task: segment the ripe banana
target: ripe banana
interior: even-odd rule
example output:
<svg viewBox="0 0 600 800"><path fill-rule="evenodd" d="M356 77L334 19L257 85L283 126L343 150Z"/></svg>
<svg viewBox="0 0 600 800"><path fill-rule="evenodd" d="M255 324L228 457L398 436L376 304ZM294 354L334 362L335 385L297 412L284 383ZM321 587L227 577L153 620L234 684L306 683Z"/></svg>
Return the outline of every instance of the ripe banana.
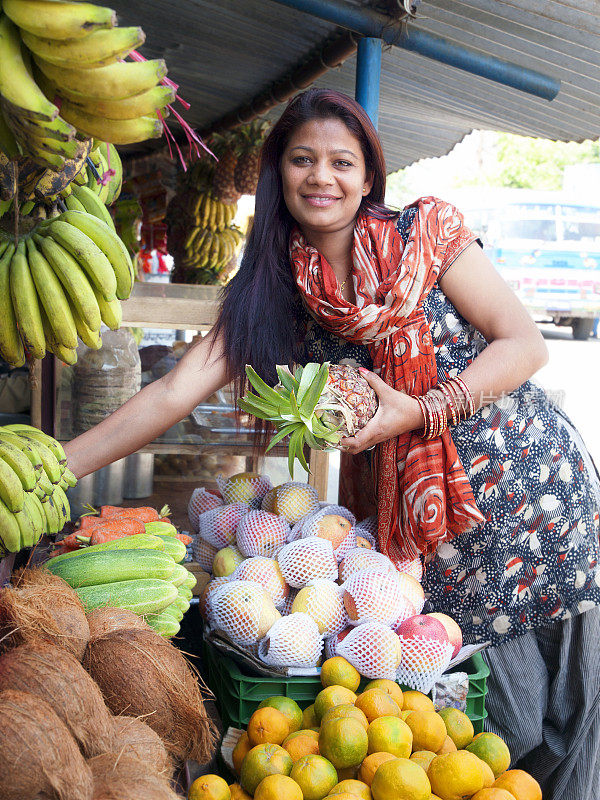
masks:
<svg viewBox="0 0 600 800"><path fill-rule="evenodd" d="M102 341L100 336L99 329L90 329L78 313L76 309L73 309L73 316L79 337L84 344L91 349L96 350L100 349L102 345Z"/></svg>
<svg viewBox="0 0 600 800"><path fill-rule="evenodd" d="M34 55L35 62L46 77L61 88L61 93L65 98L77 100L82 98L111 100L122 99L142 93L158 84L167 73L166 62L160 59L141 62L131 61L121 61L91 70L79 68L75 63L68 67L55 65Z"/></svg>
<svg viewBox="0 0 600 800"><path fill-rule="evenodd" d="M140 27L116 27L106 30L98 30L88 34L82 38L61 40L49 38L43 38L23 30L21 36L26 47L42 59L56 65L68 68L87 69L105 66L124 58L133 50L141 46L145 40L145 35Z"/></svg>
<svg viewBox="0 0 600 800"><path fill-rule="evenodd" d="M63 477L67 483L70 488L73 488L77 483L77 479L73 472L65 465L63 467Z"/></svg>
<svg viewBox="0 0 600 800"><path fill-rule="evenodd" d="M2 101L2 108L4 116L11 129L19 132L22 136L54 138L61 141L68 141L76 137L77 132L76 128L66 122L62 117L58 116L52 120L38 119L31 119L23 116L20 109L10 103L9 104L3 96Z"/></svg>
<svg viewBox="0 0 600 800"><path fill-rule="evenodd" d="M41 508L45 517L45 531L51 534L56 534L62 529L61 520L56 503L51 495L41 502Z"/></svg>
<svg viewBox="0 0 600 800"><path fill-rule="evenodd" d="M74 365L77 361L77 352L75 348L69 348L65 347L58 341L45 312L42 306L41 310L42 314L42 322L46 339L46 348L64 363L70 365Z"/></svg>
<svg viewBox="0 0 600 800"><path fill-rule="evenodd" d="M25 362L24 348L18 330L15 312L12 304L10 290L10 266L15 246L11 243L6 248L0 259L0 321L0 354L5 361L11 365L17 367L22 366Z"/></svg>
<svg viewBox="0 0 600 800"><path fill-rule="evenodd" d="M52 484L58 484L61 478L61 468L58 460L48 446L39 440L32 437L22 432L14 434L24 440L35 450L43 464L43 469Z"/></svg>
<svg viewBox="0 0 600 800"><path fill-rule="evenodd" d="M28 261L41 304L45 311L51 328L58 343L69 349L74 349L77 345L77 333L71 311L71 307L58 278L44 256L38 249L33 239L29 238L27 242Z"/></svg>
<svg viewBox="0 0 600 800"><path fill-rule="evenodd" d="M45 518L43 514L36 504L31 496L27 494L23 510L15 515L19 524L21 535L22 547L32 547L37 543L44 532L45 524Z"/></svg>
<svg viewBox="0 0 600 800"><path fill-rule="evenodd" d="M35 82L27 64L23 57L21 47L21 40L18 29L7 16L3 15L0 19L0 95L17 109L21 115L29 119L53 120L58 114L58 108L53 104L49 102Z"/></svg>
<svg viewBox="0 0 600 800"><path fill-rule="evenodd" d="M174 102L176 93L174 89L168 86L157 85L139 94L123 99L108 99L100 100L96 98L82 97L76 98L74 96L68 97L62 93L60 83L54 87L61 101L66 99L73 107L79 108L82 112L115 120L126 120L153 114L156 109L161 109Z"/></svg>
<svg viewBox="0 0 600 800"><path fill-rule="evenodd" d="M57 220L67 223L76 228L89 237L104 254L113 267L116 283L116 296L121 300L126 299L130 296L133 284L131 259L125 246L114 230L103 223L103 221L90 214L81 214L76 212L66 211Z"/></svg>
<svg viewBox="0 0 600 800"><path fill-rule="evenodd" d="M64 491L60 487L56 487L53 493L53 498L55 502L62 522L61 529L70 519L70 507L68 499Z"/></svg>
<svg viewBox="0 0 600 800"><path fill-rule="evenodd" d="M5 441L0 441L0 457L18 476L22 486L25 491L32 491L36 488L37 478L36 471L28 459L21 450L9 442Z"/></svg>
<svg viewBox="0 0 600 800"><path fill-rule="evenodd" d="M84 269L90 280L103 294L108 301L114 299L116 295L116 277L111 263L102 250L95 244L93 240L78 228L60 219L53 219L43 229L43 235L50 236L70 253Z"/></svg>
<svg viewBox="0 0 600 800"><path fill-rule="evenodd" d="M15 516L7 507L1 499L0 502L0 554L13 552L17 552L22 548L20 527Z"/></svg>
<svg viewBox="0 0 600 800"><path fill-rule="evenodd" d="M45 340L37 295L34 282L28 265L24 241L20 241L12 258L10 266L10 294L21 339L29 354L35 358L43 358L45 354Z"/></svg>
<svg viewBox="0 0 600 800"><path fill-rule="evenodd" d="M5 504L11 512L15 513L23 510L25 493L21 482L17 474L5 461L0 458L0 498Z"/></svg>
<svg viewBox="0 0 600 800"><path fill-rule="evenodd" d="M132 144L161 136L163 131L163 123L157 116L145 115L134 119L116 120L85 113L70 102L65 100L61 106L61 113L62 117L76 127L82 134L106 141L109 141L116 145ZM165 117L164 108L161 112Z"/></svg>
<svg viewBox="0 0 600 800"><path fill-rule="evenodd" d="M84 37L94 30L115 27L118 22L114 10L90 3L66 2L54 2L49 6L47 0L3 0L2 8L6 15L20 28L38 36L53 39L72 39Z"/></svg>
<svg viewBox="0 0 600 800"><path fill-rule="evenodd" d="M8 430L19 435L24 435L31 439L37 440L46 445L53 453L55 457L60 464L66 464L66 454L61 444L53 437L36 427L20 423L3 426Z"/></svg>
<svg viewBox="0 0 600 800"><path fill-rule="evenodd" d="M38 245L62 284L71 301L72 306L77 310L87 326L94 330L99 330L101 325L100 311L91 286L88 279L77 261L51 237L34 234L34 242Z"/></svg>
<svg viewBox="0 0 600 800"><path fill-rule="evenodd" d="M38 483L43 479L43 465L38 453L30 444L21 437L6 430L4 426L0 430L0 446L4 446L5 443L11 444L22 452L24 456L28 459L36 474L36 478Z"/></svg>
<svg viewBox="0 0 600 800"><path fill-rule="evenodd" d="M72 193L88 213L101 220L111 229L115 231L115 226L111 216L106 207L92 190L86 186L73 186Z"/></svg>
<svg viewBox="0 0 600 800"><path fill-rule="evenodd" d="M118 299L108 302L105 299L99 291L92 287L94 291L100 310L102 321L106 326L113 330L116 330L120 328L122 320L122 307L120 302Z"/></svg>

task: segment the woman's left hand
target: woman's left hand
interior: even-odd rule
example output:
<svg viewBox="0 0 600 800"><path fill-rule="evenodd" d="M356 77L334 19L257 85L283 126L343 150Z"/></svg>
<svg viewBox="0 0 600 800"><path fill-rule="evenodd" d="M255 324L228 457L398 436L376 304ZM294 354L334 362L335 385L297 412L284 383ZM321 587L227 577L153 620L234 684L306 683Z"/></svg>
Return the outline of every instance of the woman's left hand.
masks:
<svg viewBox="0 0 600 800"><path fill-rule="evenodd" d="M354 436L342 438L339 443L344 452L356 454L373 447L377 444L411 430L422 428L424 423L420 407L417 400L404 392L395 390L384 382L380 377L365 369L360 368L360 373L374 390L378 397L379 405L375 414L365 427Z"/></svg>

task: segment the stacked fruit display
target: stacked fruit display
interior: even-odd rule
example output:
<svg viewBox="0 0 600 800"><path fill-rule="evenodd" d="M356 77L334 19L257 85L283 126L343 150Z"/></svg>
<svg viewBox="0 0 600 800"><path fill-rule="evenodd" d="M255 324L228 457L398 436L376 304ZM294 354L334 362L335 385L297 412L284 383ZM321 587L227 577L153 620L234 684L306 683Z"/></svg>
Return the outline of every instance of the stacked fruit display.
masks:
<svg viewBox="0 0 600 800"><path fill-rule="evenodd" d="M27 425L8 425L0 428L0 557L35 545L44 533L57 534L70 519L70 511L65 489L76 485L76 478L66 465L65 453L58 442L38 429Z"/></svg>
<svg viewBox="0 0 600 800"><path fill-rule="evenodd" d="M509 749L503 739L492 733L475 733L469 717L456 708L446 707L437 711L430 698L417 691L404 691L393 681L377 680L368 683L357 696L361 676L346 660L337 657L324 662L321 674L324 689L317 695L314 704L302 711L292 698L276 696L263 701L251 717L246 731L242 732L233 752L232 760L239 782L229 785L218 775L205 775L192 784L187 800L241 800L252 797L257 800L319 800L330 797L340 800L485 800L542 800L541 788L534 778L522 770L509 768L511 760Z"/></svg>
<svg viewBox="0 0 600 800"><path fill-rule="evenodd" d="M423 568L419 559L394 562L375 549L375 518L358 523L349 511L339 506L321 506L315 490L307 484L293 482L274 487L266 476L243 472L221 483L221 498L202 489L194 491L189 506L190 523L198 535L193 545L194 556L201 566L214 574L200 599L200 610L209 627L225 633L234 643L255 653L263 662L276 667L315 668L322 656L343 655L364 677L397 679L416 688L429 688L463 644L460 627L445 614L422 614L425 597L420 582Z"/></svg>
<svg viewBox="0 0 600 800"><path fill-rule="evenodd" d="M60 546L47 565L51 572L60 577L75 589L86 610L104 607L114 607L130 610L143 617L158 632L168 639L179 632L179 623L188 609L196 579L182 564L186 554L185 542L174 526L155 509L149 507L127 508L104 506L98 515L83 517L77 530L62 541Z"/></svg>

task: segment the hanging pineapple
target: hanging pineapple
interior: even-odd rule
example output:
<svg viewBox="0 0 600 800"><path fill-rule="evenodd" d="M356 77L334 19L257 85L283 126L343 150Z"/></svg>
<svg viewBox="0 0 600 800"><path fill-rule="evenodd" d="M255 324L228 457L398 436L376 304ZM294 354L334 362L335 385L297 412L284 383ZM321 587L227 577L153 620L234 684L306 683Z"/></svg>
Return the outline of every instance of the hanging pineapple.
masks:
<svg viewBox="0 0 600 800"><path fill-rule="evenodd" d="M259 172L260 150L270 124L263 120L257 120L252 123L238 128L242 142L242 149L237 161L234 172L234 181L236 190L242 195L255 195Z"/></svg>
<svg viewBox="0 0 600 800"><path fill-rule="evenodd" d="M238 159L237 133L230 133L226 135L214 136L215 143L213 149L219 160L215 167L212 182L212 193L216 199L229 205L237 203L241 195L236 188L234 178L235 169Z"/></svg>

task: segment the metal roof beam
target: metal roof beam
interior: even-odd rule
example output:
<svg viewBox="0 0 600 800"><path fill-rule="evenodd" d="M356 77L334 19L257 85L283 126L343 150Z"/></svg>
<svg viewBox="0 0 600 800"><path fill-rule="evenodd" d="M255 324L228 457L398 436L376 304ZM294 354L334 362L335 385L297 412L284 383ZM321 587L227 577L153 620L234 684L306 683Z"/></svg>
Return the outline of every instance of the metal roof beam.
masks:
<svg viewBox="0 0 600 800"><path fill-rule="evenodd" d="M560 81L541 73L498 58L457 45L444 38L409 26L372 8L354 6L344 0L272 0L278 3L312 15L367 37L379 38L388 44L412 51L432 59L548 100L554 99L560 90Z"/></svg>

